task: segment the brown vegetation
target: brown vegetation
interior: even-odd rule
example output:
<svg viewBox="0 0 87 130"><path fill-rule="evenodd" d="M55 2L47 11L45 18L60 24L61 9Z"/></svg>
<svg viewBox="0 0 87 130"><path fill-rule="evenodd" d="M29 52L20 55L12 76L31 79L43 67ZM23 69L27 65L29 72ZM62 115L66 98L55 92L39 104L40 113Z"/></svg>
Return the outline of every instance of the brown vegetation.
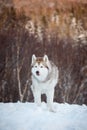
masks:
<svg viewBox="0 0 87 130"><path fill-rule="evenodd" d="M15 102L19 100L22 101L33 101L32 93L30 89L31 81L31 58L32 54L36 54L38 56L42 56L46 53L52 61L58 66L60 74L59 81L56 87L55 95L54 100L58 102L63 102L83 104L87 104L87 30L87 15L86 4L80 3L79 4L75 3L69 4L69 6L62 5L62 2L58 3L61 5L54 4L53 8L49 7L49 1L42 4L40 0L37 1L41 3L34 5L35 1L28 1L31 5L29 11L22 8L18 14L13 2L10 6L5 6L5 0L2 4L0 10L0 43L0 101L3 102L11 102L9 101ZM27 11L28 15L25 15ZM24 7L28 6L28 4Z"/></svg>

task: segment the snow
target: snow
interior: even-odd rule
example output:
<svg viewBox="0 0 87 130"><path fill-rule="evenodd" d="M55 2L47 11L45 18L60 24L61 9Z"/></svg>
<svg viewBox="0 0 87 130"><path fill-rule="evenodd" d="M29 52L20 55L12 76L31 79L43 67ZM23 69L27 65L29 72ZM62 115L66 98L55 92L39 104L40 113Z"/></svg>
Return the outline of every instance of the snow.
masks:
<svg viewBox="0 0 87 130"><path fill-rule="evenodd" d="M41 106L39 107L34 103L28 103L30 102L22 103L18 102L16 103L0 103L0 130L87 130L87 106L85 105L71 105L66 103L64 104L54 103L53 105L56 111L57 112L50 112L47 108L46 103L42 102Z"/></svg>

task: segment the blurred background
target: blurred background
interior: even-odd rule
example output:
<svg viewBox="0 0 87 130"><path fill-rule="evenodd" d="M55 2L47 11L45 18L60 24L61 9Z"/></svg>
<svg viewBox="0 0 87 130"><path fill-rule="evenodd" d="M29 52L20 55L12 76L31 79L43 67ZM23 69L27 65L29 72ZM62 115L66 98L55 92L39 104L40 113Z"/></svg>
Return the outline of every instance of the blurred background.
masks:
<svg viewBox="0 0 87 130"><path fill-rule="evenodd" d="M72 104L87 104L87 1L85 0L27 0L0 0L0 102L15 102L19 101L24 102L28 101L32 103L33 99L32 93L30 88L31 82L31 60L32 54L36 54L36 56L42 56L46 53L51 61L52 60L58 67L59 69L59 82L56 87L54 101L61 103L66 102ZM46 97L43 95L41 100L45 100Z"/></svg>

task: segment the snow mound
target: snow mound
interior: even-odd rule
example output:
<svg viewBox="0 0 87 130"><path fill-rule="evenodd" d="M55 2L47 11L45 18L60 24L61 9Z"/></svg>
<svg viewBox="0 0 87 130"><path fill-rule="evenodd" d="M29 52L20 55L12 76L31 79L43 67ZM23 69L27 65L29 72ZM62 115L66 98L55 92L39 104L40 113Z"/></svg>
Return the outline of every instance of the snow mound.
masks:
<svg viewBox="0 0 87 130"><path fill-rule="evenodd" d="M81 105L71 105L64 103L66 104L62 104L54 103L53 105L57 112L52 112L48 111L46 104L46 103L43 102L40 107L33 103L23 103L17 102L19 103L0 103L0 130L87 130L87 106L85 105L79 106Z"/></svg>

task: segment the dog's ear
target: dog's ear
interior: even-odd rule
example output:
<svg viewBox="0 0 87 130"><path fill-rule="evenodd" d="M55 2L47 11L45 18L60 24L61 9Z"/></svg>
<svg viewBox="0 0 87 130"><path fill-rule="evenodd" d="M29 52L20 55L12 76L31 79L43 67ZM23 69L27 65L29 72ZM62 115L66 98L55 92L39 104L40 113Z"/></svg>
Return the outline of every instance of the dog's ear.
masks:
<svg viewBox="0 0 87 130"><path fill-rule="evenodd" d="M30 64L32 64L36 61L36 57L34 53L32 56L32 63Z"/></svg>
<svg viewBox="0 0 87 130"><path fill-rule="evenodd" d="M44 55L43 60L46 62L48 62L48 56L46 55Z"/></svg>
<svg viewBox="0 0 87 130"><path fill-rule="evenodd" d="M43 59L45 63L46 62L47 67L49 70L50 72L51 70L51 65L47 55L44 55Z"/></svg>

